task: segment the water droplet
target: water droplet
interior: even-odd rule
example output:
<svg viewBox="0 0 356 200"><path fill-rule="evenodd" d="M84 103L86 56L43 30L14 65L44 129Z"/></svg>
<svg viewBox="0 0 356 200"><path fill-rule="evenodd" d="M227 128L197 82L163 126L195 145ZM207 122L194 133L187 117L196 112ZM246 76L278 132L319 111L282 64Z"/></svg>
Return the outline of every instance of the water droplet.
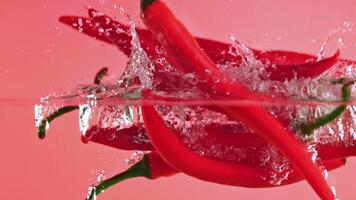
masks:
<svg viewBox="0 0 356 200"><path fill-rule="evenodd" d="M130 166L136 163L141 160L142 160L143 156L144 156L144 152L140 151L135 151L131 156L131 157L125 160L127 166Z"/></svg>
<svg viewBox="0 0 356 200"><path fill-rule="evenodd" d="M342 38L338 38L339 47L342 48L344 45L344 39Z"/></svg>
<svg viewBox="0 0 356 200"><path fill-rule="evenodd" d="M91 117L92 111L91 107L89 105L85 104L79 106L79 124L80 132L85 136L87 129L88 131L89 126L89 122Z"/></svg>
<svg viewBox="0 0 356 200"><path fill-rule="evenodd" d="M34 110L35 108L35 125L37 129L41 124L42 120L44 119L43 112L43 105L35 105Z"/></svg>
<svg viewBox="0 0 356 200"><path fill-rule="evenodd" d="M108 172L104 169L95 169L91 171L91 175L92 173L95 177L96 175L96 180L99 184L103 182L106 178L106 173Z"/></svg>

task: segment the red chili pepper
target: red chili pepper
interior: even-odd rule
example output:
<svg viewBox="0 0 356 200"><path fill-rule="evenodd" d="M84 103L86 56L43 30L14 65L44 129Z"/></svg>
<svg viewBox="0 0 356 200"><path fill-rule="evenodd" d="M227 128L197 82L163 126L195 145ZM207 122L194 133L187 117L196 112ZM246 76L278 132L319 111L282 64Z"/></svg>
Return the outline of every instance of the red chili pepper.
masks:
<svg viewBox="0 0 356 200"><path fill-rule="evenodd" d="M247 187L273 187L273 185L267 181L262 179L261 177L268 177L268 170L263 168L251 165L226 163L226 162L206 158L203 156L198 155L193 152L181 142L174 132L167 128L164 122L152 106L143 106L142 108L145 125L148 133L154 145L164 160L169 163L169 165L173 166L187 174L206 181L214 182L223 184ZM286 180L283 184L289 184L301 180L301 177L292 173L291 178ZM337 161L337 164L333 162L332 166L340 166L340 160ZM158 132L161 134L156 134Z"/></svg>
<svg viewBox="0 0 356 200"><path fill-rule="evenodd" d="M131 178L140 177L145 177L152 180L163 177L168 177L174 175L179 172L168 165L160 156L157 152L152 152L144 155L142 159L136 163L127 170L104 181L97 186L93 187L87 198L89 200L93 200L99 194L103 191L118 183ZM293 168L290 168L288 172L288 179L283 182L279 185L273 185L266 183L271 180L267 178L265 186L257 186L260 187L275 187L282 186L295 183L303 180L303 177L298 174ZM337 159L333 160L329 160L325 161L325 166L328 171L336 169L345 165L346 159ZM268 178L268 172L264 172Z"/></svg>
<svg viewBox="0 0 356 200"><path fill-rule="evenodd" d="M243 130L237 125L208 124L204 127L205 137L199 139L199 143L204 146L206 142L208 145L210 141L214 141L218 145L231 146L235 148L252 148L252 151L246 151L244 158L239 158L237 162L247 164L259 163L260 159L260 154L255 153L263 151L268 148L268 142L256 134ZM96 126L90 128L82 138L83 142L87 143L89 141L108 146L122 150L132 150L153 151L154 149L148 138L146 131L142 124L138 125L135 125L129 128L120 129L112 128L100 128ZM356 156L356 140L352 144L346 145L342 142L327 144L322 143L315 145L315 149L322 160L333 160L340 159L352 156Z"/></svg>
<svg viewBox="0 0 356 200"><path fill-rule="evenodd" d="M261 51L252 49L257 59L261 60L267 67L266 69L272 80L279 80L281 81L288 80L294 77L304 78L318 75L335 64L339 58L339 52L327 59L316 62L310 62L317 57L300 53L285 51ZM89 9L89 19L80 17L66 16L60 18L60 21L73 27L89 35L110 43L114 43L123 52L128 56L131 54L131 41L132 37L128 34L129 27L115 21L109 17L93 9ZM155 89L159 91L179 91L192 88L191 82L184 81L184 78L178 75L171 75L167 76L166 70L156 70L162 68L162 62L155 62L154 81ZM198 42L208 55L218 64L235 63L238 67L241 57L227 53L231 45L206 39L197 38ZM162 47L154 41L149 31L141 29L136 29L140 39L141 45L154 62L161 59L165 55L157 53L157 49ZM208 109L227 114L226 112L217 107L209 106ZM139 83L136 79L134 83ZM305 63L303 64L294 64L296 63ZM175 84L179 81L179 85ZM118 32L115 30L122 30Z"/></svg>
<svg viewBox="0 0 356 200"><path fill-rule="evenodd" d="M96 187L90 198L116 183L128 178L143 176L153 179L178 173L174 168L183 168L191 175L205 180L227 184L248 187L272 187L268 180L269 170L257 165L252 160L258 160L255 154L247 155L249 162L231 163L199 156L185 146L173 131L166 127L163 121L151 106L144 106L143 111L145 125L154 145L160 153L159 155L145 136L146 131L141 124L123 129L91 127L83 138L83 142L91 141L119 149L132 150L153 150L153 152L145 155L143 159L125 172L111 178ZM163 65L155 60L159 58L168 58L173 66L183 71L195 72L198 68L198 76L208 79L208 87L201 86L206 92L216 79L212 80L208 76L218 74L218 79L224 82L212 85L218 85L218 95L225 95L226 89L238 89L230 92L234 98L241 91L240 97L256 97L256 95L245 89L237 83L231 83L219 72L214 64L225 64L232 61L237 68L242 57L226 53L231 45L206 39L196 38L197 42L207 55L194 48L199 47L194 43L194 39L174 17L170 16L163 20L163 26L159 25L155 27L155 22L151 23L150 31L140 29L136 29L140 38L141 45L152 59L159 70ZM339 58L339 50L332 57L316 62L316 57L307 54L285 51L261 51L252 49L255 57L265 65L270 79L280 81L289 80L293 78L306 78L319 75L335 64ZM89 8L90 18L70 17L61 17L61 21L103 41L117 45L128 57L131 53L131 36L127 33L129 28L94 10ZM208 139L214 140L218 143L242 148L250 146L256 149L268 147L268 142L258 135L231 127L218 124L212 124L205 127ZM260 134L264 132L262 127L267 127L267 123L271 123L272 127L268 130L273 133L272 129L277 127L288 141L292 141L291 145L299 144L289 138L288 132L283 130L282 126L261 109L255 107L246 109L242 108L242 114L235 112L236 107L205 107L219 112L230 114L256 130L260 130ZM337 144L336 146L321 144L316 146L319 155L328 170L334 169L344 165L345 159L329 159L356 155L356 149ZM305 172L320 196L329 198L330 193L316 172L315 167L310 162L303 165L302 158L294 157L297 153L291 156L298 165L299 169L290 168L288 179L280 185L290 184L304 179L297 171L309 168L313 173ZM162 32L161 28L169 24L171 19L177 23L176 29L166 35L162 35L164 39L176 30L183 30L183 34L193 43L183 43L181 47L187 45L198 55L197 60L186 54L178 49L174 49L177 37L167 37L174 40L162 45L160 38L157 43L151 32L153 27L159 29L152 32ZM154 77L158 77L162 80L154 89L170 91L177 90L176 81L172 81L172 74L155 72ZM262 125L253 125L260 122L250 122L257 117L246 116L251 110L256 111L268 120ZM149 0L140 2L147 3L144 7L161 1ZM155 50L162 47L171 51L159 53ZM280 145L277 137L276 131L272 141ZM162 79L163 75L174 84L170 85ZM161 155L172 164L173 168L161 159ZM95 81L96 85L100 83L101 74ZM210 66L200 66L199 64L210 62ZM204 74L206 69L211 70L209 75ZM40 130L40 136L44 137L45 132ZM62 113L66 112L73 108L67 107ZM321 183L321 190L314 185ZM270 135L262 134L265 138L269 139ZM297 152L303 147L295 146ZM182 84L184 88L189 88L188 84ZM171 12L166 8L164 15ZM353 61L343 60L343 62L353 63ZM260 175L268 179L262 181ZM179 60L175 56L189 61ZM287 153L290 149L283 147ZM172 56L171 52L179 52ZM116 32L121 28L123 32ZM201 167L191 166L196 164ZM181 77L173 77L177 80ZM167 151L171 147L172 152ZM196 69L194 63L198 64ZM243 179L233 179L239 177ZM56 113L53 118L57 117Z"/></svg>
<svg viewBox="0 0 356 200"><path fill-rule="evenodd" d="M103 191L118 183L131 178L140 177L145 177L152 180L163 177L168 177L178 173L178 171L169 166L161 157L157 152L152 152L144 155L142 159L136 163L127 170L104 181L97 186L93 187L87 198L88 200L92 200ZM303 180L303 177L298 174L293 168L290 168L288 172L289 175L287 180L278 185L265 184L265 186L258 186L261 187L273 187L286 185L295 183ZM337 159L333 160L328 160L323 163L328 171L341 167L345 165L345 159ZM267 178L266 182L270 181L267 173L269 172L264 172Z"/></svg>
<svg viewBox="0 0 356 200"><path fill-rule="evenodd" d="M276 80L280 81L289 80L295 77L300 78L305 78L317 76L325 71L335 64L339 58L339 50L332 56L320 61L316 61L316 56L306 54L287 51L261 51L252 49L252 51L258 60L260 60L266 66L266 70L271 80ZM89 9L89 14L91 18L87 18L71 16L64 16L60 18L60 21L89 35L106 42L116 45L125 55L130 56L131 52L131 35L129 35L129 27L124 25L93 9ZM217 64L222 64L231 63L235 66L238 67L242 58L237 55L233 55L228 52L232 45L207 39L196 38L198 43L208 56ZM161 48L160 44L156 43L149 31L136 28L136 31L140 39L141 45L148 55L153 59L161 58L164 56L157 53L157 49ZM161 63L155 63L156 67L160 67ZM117 29L122 30L122 32L116 32Z"/></svg>
<svg viewBox="0 0 356 200"><path fill-rule="evenodd" d="M130 127L122 129L114 128L101 128L94 126L87 130L86 134L82 137L82 141L87 144L89 141L120 149L125 150L141 150L145 151L154 150L147 136L143 126L139 125L134 125Z"/></svg>
<svg viewBox="0 0 356 200"><path fill-rule="evenodd" d="M104 181L97 186L94 187L86 199L88 200L92 200L96 199L96 196L105 190L114 185L124 180L137 177L144 177L150 179L156 179L162 177L169 177L179 172L177 171L166 164L161 158L159 154L155 152L150 152L152 153L145 154L141 160L133 165L127 170L123 172Z"/></svg>
<svg viewBox="0 0 356 200"><path fill-rule="evenodd" d="M231 96L243 98L256 96L244 87L236 83L231 83L208 56L201 50L196 41L187 30L174 16L166 6L161 2L157 0L149 1L141 0L144 23L161 44L167 52L169 61L173 60L173 63L180 63L181 67L188 72L195 72L199 78L206 81L206 91L212 90L223 95L230 92ZM245 106L237 109L232 107L223 107L224 110L242 122L257 133L276 146L291 162L294 166L305 178L322 199L334 199L334 195L321 173L320 169L313 163L304 147L297 141L293 137L285 128L261 107ZM235 167L225 163L219 163L201 158L188 150L180 148L175 151L164 148L168 145L161 143L159 137L156 138L153 130L160 131L157 127L164 129L164 124L157 114L152 119L148 119L148 113L154 116L154 109L146 106L144 115L146 122L155 122L154 128L150 123L146 124L147 129L152 143L166 161L180 170L193 176L215 182L228 184L236 182L230 178L244 178L245 174L254 175L260 173L250 168L244 170L251 173L242 174L238 173ZM219 175L212 177L198 170L193 165L206 165ZM173 142L174 138L166 138L169 143L169 147L182 145L180 141ZM181 162L181 158L189 158L190 164L188 165ZM232 174L226 176L228 171ZM236 171L236 176L232 173Z"/></svg>
<svg viewBox="0 0 356 200"><path fill-rule="evenodd" d="M83 138L86 142L90 141L122 150L132 150L155 151L151 144L147 141L139 143L135 142L137 137L141 138L147 136L141 136L147 134L143 126L142 125L118 130L114 128L109 129L107 128L99 128L95 126L89 129L86 134L88 138ZM207 134L206 138L218 141L217 144L230 145L238 148L253 147L255 151L259 151L259 149L267 147L268 143L257 135L249 133L236 132L236 127L229 125L226 126L218 124L211 124L206 127ZM339 144L320 144L315 147L316 148L320 158L325 161L323 163L328 170L334 169L343 158L356 155L356 146L346 146L341 143ZM256 164L259 158L255 158L256 154L247 155L245 156L252 162L245 162L241 161L241 163L248 164ZM155 159L155 161L150 163L156 166L164 166L163 160ZM155 173L154 177L160 177L159 173L162 173L156 167L153 173ZM168 171L164 169L170 166L165 166L163 171ZM294 171L292 168L290 171Z"/></svg>
<svg viewBox="0 0 356 200"><path fill-rule="evenodd" d="M252 49L257 59L264 63L271 79L283 81L288 80L294 77L305 78L318 75L334 65L339 60L339 50L333 56L317 62L315 62L316 56L306 54L287 51L261 51ZM60 18L60 21L73 27L89 35L109 43L115 44L122 52L128 56L131 54L131 41L132 37L129 33L129 27L118 22L100 12L93 9L88 10L90 18L77 17L73 16L65 16ZM224 43L207 39L197 38L197 41L211 59L218 64L235 63L237 66L242 57L227 53L231 45ZM154 80L161 80L154 82L155 89L159 91L179 91L193 87L190 82L184 81L181 76L173 76L171 73L168 77L164 70L154 70ZM154 61L164 56L156 52L162 47L156 43L149 31L135 28L138 33L142 47ZM221 108L209 106L208 109L227 114ZM162 63L155 62L156 69L162 68ZM139 80L135 80L135 83L139 83ZM179 81L179 85L175 84Z"/></svg>

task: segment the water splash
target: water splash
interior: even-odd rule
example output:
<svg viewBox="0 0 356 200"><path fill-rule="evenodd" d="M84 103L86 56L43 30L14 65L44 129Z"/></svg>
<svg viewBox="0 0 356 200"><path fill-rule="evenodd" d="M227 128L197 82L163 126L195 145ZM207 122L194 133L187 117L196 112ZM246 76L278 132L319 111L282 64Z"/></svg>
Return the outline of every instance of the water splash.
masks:
<svg viewBox="0 0 356 200"><path fill-rule="evenodd" d="M85 136L87 129L88 131L89 126L89 122L92 117L92 110L91 106L87 105L80 105L79 108L79 122L80 132Z"/></svg>
<svg viewBox="0 0 356 200"><path fill-rule="evenodd" d="M265 177L265 179L269 180L269 183L273 185L280 185L289 178L289 174L293 171L290 170L291 166L291 164L288 159L281 154L279 152L275 147L271 146L270 146L263 151L260 162L260 166L262 166L269 170L270 177Z"/></svg>
<svg viewBox="0 0 356 200"><path fill-rule="evenodd" d="M185 145L201 156L233 163L248 162L265 167L270 171L270 177L260 177L268 180L272 185L279 185L288 179L291 165L287 159L283 156L272 146L267 146L261 150L251 146L238 148L230 144L219 144L212 138L208 138L206 127L215 124L234 127L231 134L238 134L242 132L252 132L240 122L226 115L201 106L216 105L246 106L257 105L265 107L273 116L286 123L291 130L296 130L300 122L311 121L330 112L335 106L340 105L341 91L341 85L336 85L331 82L340 75L351 80L356 80L356 65L352 63L339 62L325 73L312 79L293 79L289 81L281 82L269 80L264 64L255 58L253 51L243 42L232 36L229 51L220 53L235 56L239 62L233 61L219 64L219 66L231 80L241 83L253 91L274 96L282 95L288 99L284 104L278 100L271 102L264 102L248 99L209 99L199 91L197 86L199 81L194 73L184 74L174 69L163 56L152 61L141 46L139 37L135 29L135 23L121 6L114 5L128 22L131 28L127 34L131 36L132 52L123 76L118 79L115 85L87 86L81 86L69 92L52 94L35 107L36 128L46 116L59 108L55 105L75 104L80 106L79 116L80 130L84 135L92 124L97 124L103 128L115 128L120 129L142 123L140 105L145 103L154 105L168 125L174 129ZM312 153L312 160L317 163L321 161L313 145L321 143L333 143L342 141L346 145L353 145L356 138L356 102L350 101L355 106L349 106L345 113L335 121L315 130L311 143L307 150ZM153 89L155 95L163 97L180 97L175 101L163 101L159 99L141 100L141 92L144 87ZM164 76L169 76L168 80L158 76L157 82L164 82L171 87L172 91L160 89L153 80L153 74L159 70L155 68L156 63L163 66L160 72ZM331 34L323 45L317 57L318 61L323 58L329 42L336 32ZM142 152L135 152L127 161L127 165L132 165L142 158ZM108 34L112 31L119 33L125 32L119 26L115 30L97 29L103 34ZM345 23L343 28L336 30L342 32L352 31L352 23ZM338 38L340 47L344 47L347 42L342 38ZM83 19L79 19L73 26L83 27ZM164 54L162 48L156 47L156 52L160 55ZM353 101L355 98L355 84L351 87ZM249 160L251 154L260 159ZM110 135L107 139L115 139L116 135ZM147 142L147 137L143 137L137 141L143 140ZM181 85L188 86L180 89ZM171 77L180 77L175 80Z"/></svg>
<svg viewBox="0 0 356 200"><path fill-rule="evenodd" d="M342 25L331 31L329 33L325 41L322 45L318 54L317 55L317 61L322 60L325 55L325 50L326 52L327 47L333 38L337 37L340 33L342 35L338 38L337 39L338 47L341 49L345 47L345 39L342 37L347 33L352 33L354 32L353 27L354 27L354 23L349 21L344 21Z"/></svg>
<svg viewBox="0 0 356 200"><path fill-rule="evenodd" d="M128 14L121 6L115 6L119 11L121 15L123 15L129 23L131 40L131 45L132 49L130 57L124 73L121 79L118 80L119 85L124 84L125 88L131 85L130 84L135 78L139 78L140 82L144 88L152 88L152 71L154 67L151 61L146 53L141 46L139 37L136 31L136 25L134 21ZM117 27L119 31L122 28Z"/></svg>

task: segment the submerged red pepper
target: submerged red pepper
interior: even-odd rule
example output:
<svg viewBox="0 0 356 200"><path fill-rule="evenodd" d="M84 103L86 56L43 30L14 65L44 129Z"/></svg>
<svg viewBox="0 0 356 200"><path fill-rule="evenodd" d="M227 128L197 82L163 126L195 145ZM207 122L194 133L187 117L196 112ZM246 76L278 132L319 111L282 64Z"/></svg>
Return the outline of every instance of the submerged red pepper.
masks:
<svg viewBox="0 0 356 200"><path fill-rule="evenodd" d="M120 149L125 150L141 150L145 151L152 150L153 148L146 134L144 127L138 125L134 125L131 127L122 129L114 128L100 128L96 126L91 127L90 129L86 131L86 135L82 136L82 141L87 144L89 141Z"/></svg>
<svg viewBox="0 0 356 200"><path fill-rule="evenodd" d="M110 187L124 180L137 177L145 177L152 180L163 177L169 177L179 172L174 169L165 162L157 152L154 151L144 155L142 159L136 163L127 170L104 181L97 186L92 189L87 199L90 200L96 199L94 197ZM261 173L267 178L264 185L256 185L253 187L274 187L286 185L295 183L303 180L303 177L298 174L293 168L290 168L288 172L289 175L287 180L283 182L279 185L275 185L269 184L268 173L270 173L259 166ZM345 159L337 159L333 160L325 160L324 165L328 171L341 167L345 165ZM106 139L107 140L101 140L99 143L109 146L113 146L110 144L110 140ZM132 132L128 135L140 134L132 129L127 129L123 132ZM257 180L251 180L251 182L259 182L260 178L259 176ZM99 129L96 131L100 131L104 130L103 133L107 131L104 129ZM241 185L247 187L251 187L251 185ZM124 139L125 142L132 143ZM152 119L150 114L149 120ZM162 133L165 134L171 134L169 133ZM91 133L90 129L88 132ZM120 140L122 138L117 138Z"/></svg>
<svg viewBox="0 0 356 200"><path fill-rule="evenodd" d="M166 127L165 123L157 113L153 107L143 106L143 115L148 133L154 145L159 148L158 151L165 161L169 161L169 164L188 174L203 180L224 184L231 185L249 187L275 187L268 181L269 174L268 170L254 165L236 164L231 164L216 160L206 158L195 153L188 149L170 129ZM294 183L303 179L302 177L297 174L295 170L291 169L291 177L286 180L282 185ZM328 161L325 163L328 169L331 169L342 166L344 162L339 159L338 160ZM268 180L261 179L261 177L266 177Z"/></svg>
<svg viewBox="0 0 356 200"><path fill-rule="evenodd" d="M178 172L163 161L159 156L161 155L154 151L153 152L145 155L143 159L128 170L113 177L102 183L96 187L96 192L97 194L101 192L101 190L106 189L116 183L128 178L133 178L139 176L144 176L150 179L154 179L173 175ZM273 185L269 183L269 172L261 167L255 166L256 162L254 165L245 165L249 168L254 168L262 174L266 179L260 186L259 184L261 181L260 177L256 177L254 175L248 176L251 178L255 177L256 179L248 182L241 181L241 186L248 187L274 187L286 185L294 183L303 180L303 177L298 174L292 167L287 173L289 173L288 180L284 181L279 185ZM345 164L345 159L334 159L332 160L327 160L323 163L327 170L332 170L340 167ZM162 140L167 139L165 134L175 137L171 132L164 132L163 127L154 126L154 129L159 129L163 136ZM149 115L148 118L151 122L160 119L155 116ZM103 140L102 143L103 144L111 147L110 140ZM216 176L213 171L210 171L211 176ZM205 169L198 166L202 164L201 162L197 167L201 170ZM190 160L183 159L186 164ZM257 185L248 185L249 182L256 184ZM175 145L172 151L177 149ZM127 131L132 131L132 129L127 129ZM137 170L138 166L141 170ZM135 173L132 169L136 169ZM132 134L136 133L133 130ZM148 129L151 130L150 126Z"/></svg>
<svg viewBox="0 0 356 200"><path fill-rule="evenodd" d="M246 151L245 159L241 158L238 162L244 163L246 164L257 163L260 159L256 153L269 147L269 143L259 136L251 132L239 131L239 127L235 125L230 125L210 124L203 128L206 135L205 140L200 139L199 143L204 144L209 144L209 141L215 141L216 144L230 146L236 148L252 148L254 151ZM110 128L100 128L96 126L91 127L82 138L83 142L88 143L89 141L122 150L131 150L156 151L148 139L148 135L145 127L142 125L135 125L131 127L122 129ZM341 159L347 157L356 156L356 139L353 144L349 144L347 145L342 142L334 143L330 144L326 143L316 144L314 148L317 152L319 157L324 161L329 160Z"/></svg>

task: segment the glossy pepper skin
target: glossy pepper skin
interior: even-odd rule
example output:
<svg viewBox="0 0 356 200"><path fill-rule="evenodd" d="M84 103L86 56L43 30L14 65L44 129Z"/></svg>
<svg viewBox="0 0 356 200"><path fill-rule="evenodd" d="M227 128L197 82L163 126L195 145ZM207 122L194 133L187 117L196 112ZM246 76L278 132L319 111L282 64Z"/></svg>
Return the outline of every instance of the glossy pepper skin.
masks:
<svg viewBox="0 0 356 200"><path fill-rule="evenodd" d="M130 168L125 171L118 174L102 182L98 185L93 187L88 195L86 199L89 200L94 200L99 194L120 182L129 179L139 177L144 177L153 180L164 177L170 177L180 172L173 168L165 162L162 158L160 154L153 150L152 152L144 154L142 158L137 163L133 164ZM293 168L290 168L288 174L289 172L288 180L284 181L279 185L274 185L268 184L256 186L254 187L271 187L282 186L295 183L303 180L303 177L298 174ZM336 159L332 160L327 160L323 163L328 171L344 166L346 161L345 159ZM110 140L101 140L101 144L112 147ZM268 172L264 170L260 166L260 169L265 176L268 177ZM100 128L95 131L100 132ZM241 185L247 187L251 185ZM260 178L255 181L258 183ZM133 129L127 129L130 131ZM89 138L93 140L93 137ZM255 182L252 179L251 182ZM265 181L269 181L268 179Z"/></svg>
<svg viewBox="0 0 356 200"><path fill-rule="evenodd" d="M324 72L332 66L338 61L340 55L338 50L333 56L320 61L316 61L316 56L289 51L274 50L264 51L252 49L253 54L255 55L256 59L260 61L266 66L266 70L269 75L269 79L279 81L291 80L293 78L308 78L317 76ZM118 22L100 12L93 9L88 10L90 18L71 16L64 16L60 18L60 21L88 35L108 43L116 45L125 55L130 56L131 52L131 41L132 37L129 34L129 27ZM241 56L228 53L231 46L230 44L203 38L196 38L199 45L204 51L216 64L223 65L229 63L236 67L240 66ZM147 30L136 28L136 31L139 37L141 45L145 51L153 61L164 56L156 51L156 50L161 48L161 45L155 41L151 33ZM160 63L156 62L155 64L156 68L164 67ZM115 32L116 28L122 30L121 32ZM82 25L82 26L77 25L80 20Z"/></svg>
<svg viewBox="0 0 356 200"><path fill-rule="evenodd" d="M275 187L278 185L274 185L268 182L269 171L262 167L254 165L238 164L231 164L216 160L206 158L195 153L186 147L172 131L166 126L164 122L152 106L143 106L143 115L147 130L150 137L153 141L153 145L156 146L158 151L164 160L170 165L190 175L203 180L222 184L254 188L267 187ZM288 185L303 180L302 176L298 175L297 171L291 169L290 177L281 184L284 185ZM342 166L345 162L340 159L327 161L325 163L329 170ZM176 154L170 152L175 152L182 156L177 156ZM260 177L266 177L268 180L264 180ZM157 131L161 134L158 137Z"/></svg>
<svg viewBox="0 0 356 200"><path fill-rule="evenodd" d="M221 72L215 64L200 48L196 41L187 30L174 16L166 6L161 1L156 0L144 8L142 14L144 23L164 48L169 56L169 61L175 64L179 63L181 68L185 68L186 72L195 72L199 78L206 81L207 91L212 88L224 95L229 92L232 96L239 98L254 97L255 95L238 83L231 83ZM224 110L235 117L275 146L282 153L287 157L294 166L305 178L322 199L334 199L334 195L324 178L319 168L311 160L306 150L283 126L264 110L260 107L254 106L247 106L236 108L231 107L223 107ZM201 172L191 169L182 165L180 170L195 177L204 178ZM166 149L158 150L158 146L163 144L155 144L151 131L150 135L151 141L155 147L167 162L173 165L174 158L168 159L162 155ZM218 178L209 181L215 182L219 182L223 181ZM226 168L231 167L226 164ZM174 157L178 157L177 153ZM256 173L252 170L251 173ZM192 158L193 160L198 158Z"/></svg>
<svg viewBox="0 0 356 200"><path fill-rule="evenodd" d="M153 152L144 155L143 159L147 159L141 161L135 165L135 176L127 176L127 171L126 171L107 180L115 180L115 182L122 181L122 175L124 174L129 178L133 178L136 176L143 176L150 179L154 179L164 177L168 177L173 175L179 172L164 161L159 154L155 150L150 148L144 150L149 150ZM248 167L256 168L266 177L265 184L257 185L260 181L259 178L255 180L252 179L250 182L256 181L256 185L253 185L253 187L275 187L282 186L295 183L299 181L303 180L303 177L299 174L293 168L289 169L289 173L288 180L284 181L279 185L268 184L269 180L269 171L264 169L256 163L253 164L249 163L243 163ZM345 160L341 158L336 159L327 159L323 162L327 170L332 170L344 166ZM108 140L103 140L99 143L106 146L113 147L112 141ZM164 132L164 129L160 129L160 133L163 134L163 139L165 134L172 134L169 132ZM248 185L241 181L240 186L247 187L251 187L251 185ZM121 141L118 143L128 142L128 145L133 143L126 140L125 141ZM123 132L128 132L134 129L128 129ZM99 133L101 129L97 129L98 133ZM140 148L144 149L145 145ZM116 149L121 147L115 146ZM204 170L204 166L200 169ZM214 176L213 172L210 176ZM132 132L133 135L136 132ZM119 137L118 140L122 140ZM187 159L186 162L190 162ZM255 176L250 176L255 178ZM105 134L105 130L103 133Z"/></svg>
<svg viewBox="0 0 356 200"><path fill-rule="evenodd" d="M180 172L165 162L161 156L151 144L146 135L146 129L142 123L131 127L119 130L115 128L100 128L97 126L90 128L82 141L86 143L90 141L123 150L148 150L153 152L145 154L144 158L128 170L105 181L109 185L96 187L100 190L106 189L111 186L122 180L139 176L143 176L152 179L170 176ZM261 51L252 49L255 58L264 64L269 75L268 79L279 81L289 80L293 78L307 78L319 75L332 66L339 60L339 52L337 52L331 57L320 61L316 61L316 57L307 54L285 51ZM120 50L128 56L131 54L131 36L126 33L130 28L117 22L97 11L89 8L89 14L90 18L72 17L65 16L60 19L62 22L74 27L74 23L82 19L83 27L75 26L85 33L108 43L117 45ZM243 147L252 146L255 148L264 148L269 142L257 135L248 133L234 134L230 134L228 128L224 127L205 127L209 137L214 138L221 143L238 147ZM346 147L342 144L335 145L320 145L316 147L320 157L323 159L323 163L328 170L335 169L344 165L345 163L344 157L355 155L355 148ZM235 62L234 66L238 68L241 57L224 53L230 48L229 44L213 41L208 39L196 38L197 42L208 56L216 64L225 64L228 62ZM259 176L256 180L256 174L260 173L266 175L266 170L259 168L252 163L245 162L246 166L251 169L246 171L248 177L252 178L245 183L237 181L230 184L248 187L275 187L266 181L262 184ZM140 38L141 44L152 59L156 59L163 56L168 56L158 54L152 49L159 48L163 48L154 38L149 31L142 29L136 29ZM149 107L145 107L145 113L152 113L153 119L146 117L147 127L149 133L154 134L152 130L161 130L164 135L175 132L164 126L162 119ZM304 179L303 177L292 168L288 180L282 183L281 185L291 184ZM157 88L169 91L176 88L161 83ZM228 114L221 107L207 107L205 108ZM172 61L176 67L183 71L187 70L179 64L181 63ZM146 7L155 2L155 0L145 1L142 7ZM119 27L125 32L115 32L107 33L108 30L114 30ZM204 180L213 180L220 179L215 177L205 177ZM151 121L159 122L157 127L152 127ZM100 84L100 76L99 79L95 79L95 84ZM167 74L157 73L156 77ZM158 67L163 67L159 63L155 63ZM343 60L343 62L354 63L351 61ZM280 57L285 57L283 61L279 60ZM222 182L229 182L229 180L223 180ZM101 29L104 28L104 35ZM44 137L44 133L39 135ZM253 154L249 157L253 158ZM178 146L177 148L185 146Z"/></svg>
<svg viewBox="0 0 356 200"><path fill-rule="evenodd" d="M264 51L252 49L255 58L265 65L270 80L280 81L289 80L293 78L308 78L316 76L333 66L339 59L339 50L332 56L323 60L316 61L316 56L300 53L288 51ZM64 16L60 18L60 21L84 33L103 41L116 45L125 55L130 56L132 50L131 43L132 38L130 34L130 28L116 21L100 12L90 8L88 11L90 18L86 18L73 16ZM162 59L167 57L166 53L162 52L162 47L153 37L149 31L142 29L136 28L137 35L139 36L141 46L145 51L155 66L153 73L153 84L155 89L159 91L165 91L169 92L187 90L194 87L189 81L185 81L180 74L168 73L161 61ZM198 43L208 56L218 65L224 65L228 64L236 67L240 66L242 57L239 55L235 55L228 53L232 45L207 39L200 38L196 38ZM205 108L230 115L219 107L210 106ZM135 79L131 84L139 84L139 80ZM174 67L180 66L176 63ZM179 85L175 84L179 81Z"/></svg>

